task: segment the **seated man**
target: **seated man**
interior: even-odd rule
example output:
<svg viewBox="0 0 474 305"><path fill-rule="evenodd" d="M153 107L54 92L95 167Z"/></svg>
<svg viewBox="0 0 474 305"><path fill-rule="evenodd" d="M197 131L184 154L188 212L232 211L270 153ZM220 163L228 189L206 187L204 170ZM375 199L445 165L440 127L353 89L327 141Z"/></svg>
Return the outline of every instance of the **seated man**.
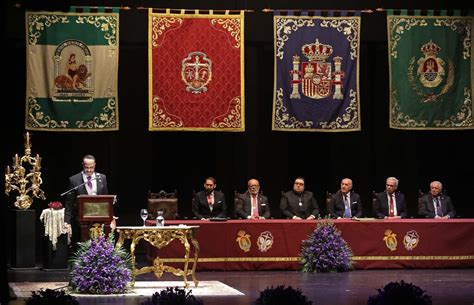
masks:
<svg viewBox="0 0 474 305"><path fill-rule="evenodd" d="M377 218L407 218L407 209L404 194L396 191L398 187L398 180L394 177L390 177L386 179L386 191L375 194L374 209L374 216Z"/></svg>
<svg viewBox="0 0 474 305"><path fill-rule="evenodd" d="M270 217L270 210L268 200L266 196L259 194L260 188L259 181L255 179L250 179L248 182L248 189L245 193L243 198L237 201L236 209L236 213L238 217L245 219L265 219Z"/></svg>
<svg viewBox="0 0 474 305"><path fill-rule="evenodd" d="M450 197L443 194L442 191L443 187L440 181L434 181L430 183L430 193L427 194L419 199L418 204L418 213L420 217L428 218L443 219L454 218L456 214Z"/></svg>
<svg viewBox="0 0 474 305"><path fill-rule="evenodd" d="M328 205L328 214L333 218L351 218L355 217L357 218L362 217L362 205L361 200L359 194L351 191L353 185L352 180L348 178L341 179L340 190L335 193L332 197Z"/></svg>
<svg viewBox="0 0 474 305"><path fill-rule="evenodd" d="M287 192L283 194L280 203L280 209L282 213L286 218L293 219L307 219L309 220L317 218L319 215L319 208L316 200L313 196L313 193L305 190L305 181L303 177L296 177L293 187L293 190Z"/></svg>
<svg viewBox="0 0 474 305"><path fill-rule="evenodd" d="M193 199L192 206L192 211L195 217L201 220L207 220L210 218L226 218L226 206L224 193L215 190L216 186L216 179L212 177L208 177L205 181L204 186L205 190L196 193Z"/></svg>

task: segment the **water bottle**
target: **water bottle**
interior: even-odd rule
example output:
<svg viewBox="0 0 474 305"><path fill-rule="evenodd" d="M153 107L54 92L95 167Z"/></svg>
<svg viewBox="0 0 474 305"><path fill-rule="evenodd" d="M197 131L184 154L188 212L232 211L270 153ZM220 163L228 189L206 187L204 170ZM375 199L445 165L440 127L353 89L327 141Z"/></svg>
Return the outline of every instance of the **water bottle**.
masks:
<svg viewBox="0 0 474 305"><path fill-rule="evenodd" d="M163 227L165 222L163 215L163 211L157 211L156 226L159 227Z"/></svg>

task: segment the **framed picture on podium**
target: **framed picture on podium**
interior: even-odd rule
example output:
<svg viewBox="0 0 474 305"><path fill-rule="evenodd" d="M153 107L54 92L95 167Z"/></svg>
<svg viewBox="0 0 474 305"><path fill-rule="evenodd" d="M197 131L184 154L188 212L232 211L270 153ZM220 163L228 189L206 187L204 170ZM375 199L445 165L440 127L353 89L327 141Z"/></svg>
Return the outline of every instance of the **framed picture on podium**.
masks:
<svg viewBox="0 0 474 305"><path fill-rule="evenodd" d="M114 213L113 210L113 206L116 195L78 195L79 213L79 222L108 222L112 221Z"/></svg>

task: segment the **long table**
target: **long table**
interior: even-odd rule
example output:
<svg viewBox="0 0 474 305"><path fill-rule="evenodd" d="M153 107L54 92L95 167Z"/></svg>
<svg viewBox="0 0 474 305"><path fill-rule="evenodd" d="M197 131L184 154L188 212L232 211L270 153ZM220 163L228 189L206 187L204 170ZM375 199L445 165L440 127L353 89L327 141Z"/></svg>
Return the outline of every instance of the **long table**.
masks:
<svg viewBox="0 0 474 305"><path fill-rule="evenodd" d="M402 220L332 220L353 252L353 264L356 269L469 267L474 267L474 220L461 219L434 220L430 219L406 219ZM223 222L175 220L166 222L170 225L200 225L200 230L197 236L200 246L198 270L300 270L299 253L301 249L301 243L316 228L318 220L232 220ZM183 262L182 249L177 241L160 250L149 248L148 253L153 259L158 255L163 261L171 264ZM153 226L153 220L147 223Z"/></svg>

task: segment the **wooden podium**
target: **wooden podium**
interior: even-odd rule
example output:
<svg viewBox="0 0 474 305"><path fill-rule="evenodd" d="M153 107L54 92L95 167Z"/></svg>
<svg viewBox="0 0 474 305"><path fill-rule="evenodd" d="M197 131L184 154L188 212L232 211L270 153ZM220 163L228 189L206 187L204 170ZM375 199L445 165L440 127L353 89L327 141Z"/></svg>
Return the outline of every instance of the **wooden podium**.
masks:
<svg viewBox="0 0 474 305"><path fill-rule="evenodd" d="M116 199L116 195L80 195L77 197L79 208L79 220L81 227L81 240L84 241L89 239L89 230L91 226L95 224L104 225L106 233L110 232L110 224L113 219L114 214L113 207Z"/></svg>

